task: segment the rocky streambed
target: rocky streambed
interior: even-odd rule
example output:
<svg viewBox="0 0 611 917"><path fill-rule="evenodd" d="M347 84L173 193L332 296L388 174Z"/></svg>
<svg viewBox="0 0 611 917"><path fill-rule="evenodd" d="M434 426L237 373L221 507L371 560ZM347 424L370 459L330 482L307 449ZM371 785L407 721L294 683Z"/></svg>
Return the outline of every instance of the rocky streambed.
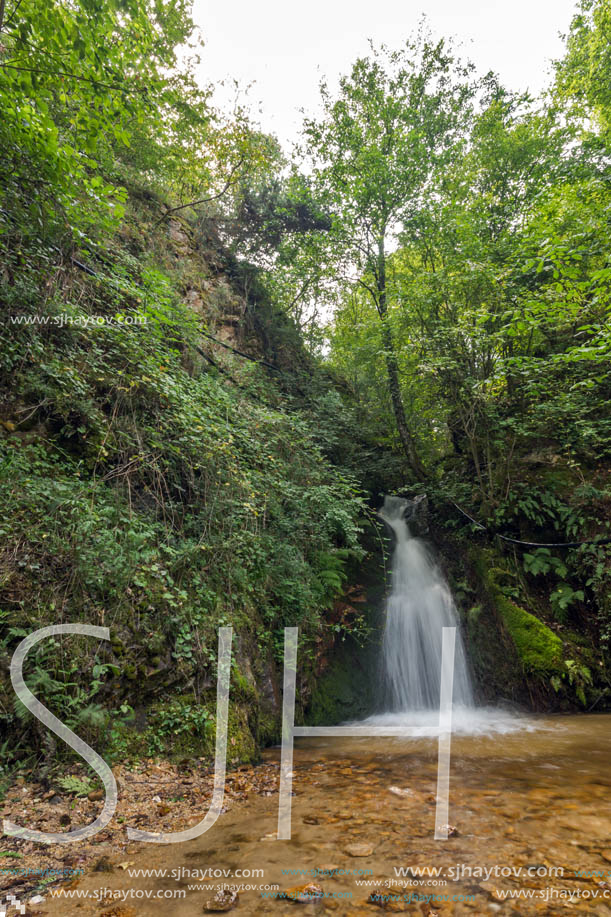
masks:
<svg viewBox="0 0 611 917"><path fill-rule="evenodd" d="M437 746L433 739L301 739L295 744L292 840L276 840L279 749L270 749L260 767L244 768L230 775L223 814L207 833L188 843L162 845L128 842L124 833L127 825L153 830L175 831L199 821L206 812L213 778L198 768L172 768L153 762L119 773L120 805L111 827L87 844L42 848L17 840L3 838L3 867L36 868L70 866L84 871L61 882L19 881L19 873L3 877L4 888L31 898L27 913L96 915L103 917L190 915L227 911L246 914L353 914L400 913L434 915L610 913L611 905L610 800L611 716L597 715L534 719L527 728L505 734L453 737L450 806L451 838L434 841ZM5 805L5 817L47 830L55 829L66 803L31 795L32 786L14 786ZM70 803L71 826L93 818L101 803L88 798Z"/></svg>

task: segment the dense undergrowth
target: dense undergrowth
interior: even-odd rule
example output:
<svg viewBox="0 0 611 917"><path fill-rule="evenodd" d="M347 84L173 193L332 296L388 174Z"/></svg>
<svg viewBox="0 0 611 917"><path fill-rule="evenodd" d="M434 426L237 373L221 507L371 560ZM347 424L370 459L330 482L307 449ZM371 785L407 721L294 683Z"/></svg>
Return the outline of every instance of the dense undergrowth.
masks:
<svg viewBox="0 0 611 917"><path fill-rule="evenodd" d="M7 680L7 659L21 637L46 624L80 621L111 627L111 647L74 637L46 641L30 660L29 684L43 694L66 723L91 739L103 737L118 754L135 710L157 703L150 752L170 747L182 733L201 738L213 721L217 627L229 623L258 649L250 657L272 666L281 653L284 625L300 625L305 659L312 654L323 616L341 586L347 559L361 554L358 541L362 499L354 477L325 456L340 418L341 402L336 402L335 417L321 416L302 397L302 411L263 365L224 354L201 335L206 320L180 298L187 254L173 272L158 265L167 262L167 230L163 231L165 250L156 260L150 244L134 255L119 237L90 275L69 264L20 271L17 281L3 285L1 491L2 505L3 661L2 722L5 736L22 736L4 745L10 759L37 741L35 720L23 729L23 711ZM210 319L221 278L191 251L189 270L208 282ZM246 680L236 669L237 689Z"/></svg>

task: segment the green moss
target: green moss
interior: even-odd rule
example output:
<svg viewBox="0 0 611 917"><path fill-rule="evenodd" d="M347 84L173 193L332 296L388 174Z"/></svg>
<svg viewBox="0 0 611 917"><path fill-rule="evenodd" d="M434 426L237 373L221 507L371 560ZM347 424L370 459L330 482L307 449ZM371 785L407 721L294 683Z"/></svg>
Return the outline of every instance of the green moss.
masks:
<svg viewBox="0 0 611 917"><path fill-rule="evenodd" d="M312 693L307 720L310 725L329 725L350 719L361 718L370 713L372 702L372 684L370 676L365 672L363 664L358 658L358 654L347 654L345 658L334 659L333 666L317 683Z"/></svg>
<svg viewBox="0 0 611 917"><path fill-rule="evenodd" d="M172 760L203 757L213 759L216 733L214 711L208 715L206 705L195 705L192 698L177 696L148 710L146 727L140 730L127 724L121 724L114 728L106 753L111 760L131 760L146 756L159 756ZM257 748L253 729L249 719L251 707L234 702L229 704L228 728L227 765L256 760ZM209 698L208 709L214 701Z"/></svg>
<svg viewBox="0 0 611 917"><path fill-rule="evenodd" d="M271 712L259 709L258 725L257 732L257 742L260 747L264 747L271 744L275 744L279 742L281 737L281 729L280 718Z"/></svg>
<svg viewBox="0 0 611 917"><path fill-rule="evenodd" d="M242 672L238 668L234 668L232 675L231 694L232 700L241 700L247 702L256 702L258 698L256 689Z"/></svg>
<svg viewBox="0 0 611 917"><path fill-rule="evenodd" d="M563 674L563 644L561 639L541 620L517 604L505 594L504 588L511 587L516 577L510 572L493 565L497 558L492 551L471 548L469 557L488 605L492 608L500 620L504 630L511 639L517 659L521 664L524 673L546 680L551 676ZM476 617L470 612L468 619L469 625L477 630L479 611Z"/></svg>
<svg viewBox="0 0 611 917"><path fill-rule="evenodd" d="M515 645L519 657L526 671L534 674L549 675L562 671L562 641L540 620L511 601L497 588L494 592L495 605Z"/></svg>
<svg viewBox="0 0 611 917"><path fill-rule="evenodd" d="M231 766L239 763L252 762L257 758L257 750L254 737L249 724L248 709L237 704L230 704L228 726L227 765Z"/></svg>

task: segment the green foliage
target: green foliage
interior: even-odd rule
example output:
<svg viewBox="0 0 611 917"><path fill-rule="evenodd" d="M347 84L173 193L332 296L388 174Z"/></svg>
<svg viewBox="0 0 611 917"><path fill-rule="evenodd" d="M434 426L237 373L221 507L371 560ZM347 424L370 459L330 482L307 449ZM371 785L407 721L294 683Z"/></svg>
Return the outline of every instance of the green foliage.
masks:
<svg viewBox="0 0 611 917"><path fill-rule="evenodd" d="M416 196L397 220L398 247L384 259L386 316L381 326L377 282L382 264L361 258L359 278L347 278L329 334L331 365L348 380L347 402L356 405L362 425L381 442L393 446L397 402L387 384L389 345L393 349L407 425L432 496L455 500L492 530L526 542L573 542L608 535L609 500L604 483L611 454L611 424L607 407L611 393L610 358L611 276L607 241L609 208L608 145L609 0L584 0L572 27L565 60L559 64L554 96L538 101L503 88L493 74L470 86L474 92L448 96L447 106L454 106L450 144L442 152L440 169L431 164L426 193ZM608 644L611 614L608 563L593 553L525 549L525 586L544 591L547 609L558 621L597 628L604 646ZM355 216L347 176L355 155L343 156L352 135L328 151L328 174L345 178L344 198L335 202L347 222ZM341 110L325 136L339 138L341 126L358 118L356 69L335 103ZM392 68L375 58L361 64L360 77L372 69L371 125L384 109L386 96L378 89ZM395 160L372 172L384 187ZM411 102L399 92L397 103L406 117ZM371 214L380 199L372 179ZM375 217L363 222L374 238ZM378 145L383 145L384 125L378 123ZM363 190L370 178L360 177L355 188ZM447 522L460 527L460 517Z"/></svg>
<svg viewBox="0 0 611 917"><path fill-rule="evenodd" d="M333 600L341 591L342 587L346 580L347 575L344 569L344 565L351 553L345 549L340 549L332 553L330 552L319 552L316 558L317 574L319 580L328 597L329 604L332 604Z"/></svg>
<svg viewBox="0 0 611 917"><path fill-rule="evenodd" d="M64 777L59 778L57 782L61 789L65 792L78 798L87 796L94 788L94 783L89 777L80 777L69 775Z"/></svg>
<svg viewBox="0 0 611 917"><path fill-rule="evenodd" d="M608 649L611 638L611 546L584 545L573 553L573 562L577 575L580 576L582 582L595 598L601 643L604 649Z"/></svg>
<svg viewBox="0 0 611 917"><path fill-rule="evenodd" d="M177 70L176 46L185 42L194 29L184 4L131 0L125 4L78 2L70 5L53 0L41 6L31 0L23 0L5 20L0 55L0 92L4 114L0 128L0 153L3 174L10 176L3 190L3 230L11 236L18 234L22 240L73 230L77 235L113 226L122 217L125 195L116 161L134 142L136 159L146 140L150 151L164 149L164 161L175 159L186 123L197 137L199 124L207 124L211 118L203 94L196 91L188 72Z"/></svg>
<svg viewBox="0 0 611 917"><path fill-rule="evenodd" d="M177 298L175 281L151 261L117 252L112 263L93 278L78 278L45 304L44 314L68 313L80 322L61 325L34 322L5 325L1 375L10 430L0 438L0 493L7 512L0 529L3 577L9 593L3 646L9 654L24 634L55 619L111 622L112 644L95 648L85 637L48 641L31 657L28 685L73 729L93 741L122 747L121 728L109 716L136 692L144 705L165 693L168 683L200 683L215 666L218 626L227 624L256 633L261 653L281 653L283 626L299 623L306 645L317 636L323 615L342 586L346 561L359 554L361 496L354 480L322 454L314 409L286 411L279 391L258 370L242 369L242 388L233 386L194 358L200 340L197 318ZM36 276L24 272L9 308L26 320L41 313ZM178 715L191 735L205 724L196 704L186 712L169 707L158 727L162 738L178 728ZM111 321L119 312L126 317L142 317L141 323ZM5 718L6 727L24 712L19 706ZM108 317L105 323L86 323L92 313ZM30 418L21 430L20 417Z"/></svg>
<svg viewBox="0 0 611 917"><path fill-rule="evenodd" d="M474 89L469 79L470 67L459 64L443 41L435 43L426 34L420 34L397 51L372 46L370 57L357 59L350 74L341 78L338 95L334 100L324 82L321 88L324 116L320 121L306 120L304 130L306 151L314 165L314 187L334 217L327 241L326 265L335 280L369 298L373 313L381 323L378 336L381 342L377 355L384 361L397 438L414 475L423 471L405 415L404 401L400 385L397 346L388 316L393 292L389 279L389 252L401 229L418 212L423 195L429 195L461 143L461 133L470 116L470 104ZM346 279L356 273L356 285Z"/></svg>
<svg viewBox="0 0 611 917"><path fill-rule="evenodd" d="M304 123L303 163L289 165L277 141L254 127L243 107L223 118L194 79L198 40L186 2L135 0L113 3L20 0L0 24L0 167L5 178L0 203L0 496L5 512L0 527L1 647L4 663L27 632L54 621L95 621L111 627L109 646L74 637L46 641L28 660L27 682L71 728L120 755L134 748L160 754L172 743L208 748L212 721L206 692L215 679L217 628L231 623L268 662L281 657L284 625L299 625L311 670L325 625L346 637L346 626L326 619L353 562L361 557L361 521L367 499L405 484L405 466L435 494L467 504L490 527L525 541L583 541L609 532L606 470L611 454L609 195L609 0L582 0L551 97L539 103L503 88L492 74L478 81L447 44L421 33L395 51L383 47L356 61L334 95L322 84L322 118ZM578 659L562 661L561 638L521 606L529 588L541 593L552 616L611 639L610 551L601 545L566 551L529 549L509 587L488 586L526 673L569 686L583 704L593 671ZM22 754L24 737L48 758L55 750L2 682L0 724L20 736L7 767ZM213 350L208 333L240 314L243 346L268 367ZM258 700L236 673L234 681L245 705L231 715L238 754L253 755L249 710ZM349 632L367 641L369 621L357 617Z"/></svg>
<svg viewBox="0 0 611 917"><path fill-rule="evenodd" d="M196 693L215 668L217 629L223 622L258 634L261 653L276 651L284 623L300 623L306 640L312 640L342 578L343 550L358 551L360 496L351 476L332 466L319 443L317 424L306 404L289 408L281 391L260 369L238 368L235 384L200 359L202 320L182 302L190 268L166 258L166 227L158 244L159 207L194 212L184 201L209 202L198 230L210 250L217 243L209 238L232 227L227 265L236 254L270 253L281 238L321 222L304 180L276 181L282 158L276 141L252 129L243 110L224 120L208 106L208 92L195 87L192 62L176 54L194 32L187 4L131 0L127 4L49 3L42 12L24 0L5 22L0 49L0 96L5 114L0 129L0 162L7 180L0 205L0 305L2 312L0 491L7 502L7 523L0 526L0 568L7 598L2 650L7 657L27 632L58 619L110 622L112 645L96 647L81 637L45 642L29 660L28 684L72 728L95 743L107 742L117 755L128 751L127 733L136 708L189 684ZM2 693L2 725L28 731L32 744L49 743L9 690ZM181 728L171 705L157 725L163 740ZM205 725L196 704L180 714L190 735ZM242 233L248 211L261 214L255 234ZM209 319L222 319L207 302ZM208 270L203 258L191 271ZM290 346L302 347L296 332Z"/></svg>
<svg viewBox="0 0 611 917"><path fill-rule="evenodd" d="M550 604L555 617L558 621L566 622L568 617L568 610L575 602L583 602L585 598L585 593L583 589L573 589L571 585L564 580L568 573L568 569L565 563L552 555L550 549L540 548L533 554L524 553L523 558L524 569L533 576L555 574L559 580L553 588L550 597Z"/></svg>
<svg viewBox="0 0 611 917"><path fill-rule="evenodd" d="M203 741L209 740L214 733L214 718L204 705L194 703L190 698L179 698L168 703L159 705L151 714L147 733L148 739L147 754L152 755L163 753L168 746L188 740L194 747Z"/></svg>
<svg viewBox="0 0 611 917"><path fill-rule="evenodd" d="M566 55L557 65L557 77L556 90L561 99L569 101L574 114L585 120L592 117L597 121L607 140L611 121L611 6L607 0L580 0L578 11L573 20L568 38Z"/></svg>
<svg viewBox="0 0 611 917"><path fill-rule="evenodd" d="M525 552L523 555L524 570L532 575L547 574L552 570L560 576L566 576L567 572L567 568L563 562L552 555L550 550L546 548L538 548L532 554Z"/></svg>
<svg viewBox="0 0 611 917"><path fill-rule="evenodd" d="M563 647L560 637L556 634L539 619L516 603L515 596L508 598L507 593L513 591L502 583L513 578L507 571L492 565L493 559L490 551L472 551L471 556L480 582L487 600L501 620L502 624L511 638L520 661L526 673L539 678L545 675L559 674L562 670Z"/></svg>
<svg viewBox="0 0 611 917"><path fill-rule="evenodd" d="M551 684L556 692L560 692L564 680L568 680L569 685L573 688L574 692L582 706L586 706L587 702L587 697L586 692L592 685L592 677L590 669L586 666L572 659L569 659L564 662L565 669L560 676L556 675L551 678Z"/></svg>
<svg viewBox="0 0 611 917"><path fill-rule="evenodd" d="M562 621L566 621L567 617L567 609L575 602L582 602L584 599L584 591L580 589L575 591L569 584L562 582L556 586L550 596L550 602L554 611L556 618Z"/></svg>

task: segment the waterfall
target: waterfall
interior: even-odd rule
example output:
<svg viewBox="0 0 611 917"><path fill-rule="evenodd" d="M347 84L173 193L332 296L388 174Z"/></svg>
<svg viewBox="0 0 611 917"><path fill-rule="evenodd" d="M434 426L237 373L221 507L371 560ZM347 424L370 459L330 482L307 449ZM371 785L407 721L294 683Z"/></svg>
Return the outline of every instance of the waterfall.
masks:
<svg viewBox="0 0 611 917"><path fill-rule="evenodd" d="M380 514L394 533L395 541L392 568L392 589L388 599L382 653L382 669L385 709L389 714L439 709L442 633L443 627L457 627L455 648L453 697L455 705L469 708L475 705L464 648L458 627L458 616L450 589L431 552L424 542L411 534L405 516L410 504L405 499L387 496Z"/></svg>
<svg viewBox="0 0 611 917"><path fill-rule="evenodd" d="M430 725L438 719L441 676L442 627L456 627L453 687L453 710L452 729L455 733L474 735L514 732L534 727L531 720L516 716L514 711L499 707L475 706L465 651L460 633L457 610L449 587L431 551L423 541L410 532L411 518L417 514L419 499L413 501L387 496L380 514L394 534L395 542L392 566L391 592L387 602L381 661L383 696L382 712L367 717L360 725L366 725L374 736L377 727L384 729L399 725L421 728L423 735L427 735Z"/></svg>

